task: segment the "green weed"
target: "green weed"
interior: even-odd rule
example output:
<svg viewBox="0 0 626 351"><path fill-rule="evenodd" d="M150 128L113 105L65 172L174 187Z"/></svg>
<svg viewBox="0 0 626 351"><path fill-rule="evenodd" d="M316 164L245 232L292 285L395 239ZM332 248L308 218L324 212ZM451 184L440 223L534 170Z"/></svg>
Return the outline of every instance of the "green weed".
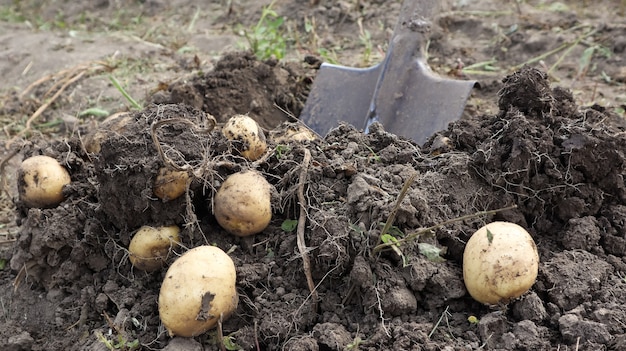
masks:
<svg viewBox="0 0 626 351"><path fill-rule="evenodd" d="M280 160L283 156L285 154L291 150L291 149L288 145L280 144L276 146L275 150L277 159L279 159Z"/></svg>
<svg viewBox="0 0 626 351"><path fill-rule="evenodd" d="M292 219L287 219L283 221L281 225L281 229L286 232L292 232L297 228L298 220Z"/></svg>
<svg viewBox="0 0 626 351"><path fill-rule="evenodd" d="M261 16L257 24L248 30L243 30L243 34L246 39L250 49L254 52L258 59L263 60L271 58L282 59L286 53L287 44L285 39L283 26L285 19L272 9L275 0L267 6L263 8Z"/></svg>
<svg viewBox="0 0 626 351"><path fill-rule="evenodd" d="M136 340L130 341L126 340L122 335L118 335L116 339L113 337L109 338L104 336L99 330L95 332L97 339L106 346L108 350L116 350L131 351L139 349L140 344L138 339L134 339Z"/></svg>
<svg viewBox="0 0 626 351"><path fill-rule="evenodd" d="M359 346L362 342L362 340L360 337L356 336L353 340L352 342L347 345L346 345L345 349L351 351L357 351L359 350Z"/></svg>
<svg viewBox="0 0 626 351"><path fill-rule="evenodd" d="M474 315L470 315L467 319L469 323L473 325L477 325L478 324L480 320L475 316Z"/></svg>
<svg viewBox="0 0 626 351"><path fill-rule="evenodd" d="M224 336L222 340L225 349L229 351L233 351L242 350L241 346L237 345L234 337L229 335L230 336Z"/></svg>
<svg viewBox="0 0 626 351"><path fill-rule="evenodd" d="M100 108L94 107L93 108L89 108L82 111L78 113L78 117L80 117L91 116L104 118L110 115L109 111Z"/></svg>
<svg viewBox="0 0 626 351"><path fill-rule="evenodd" d="M20 23L26 21L26 17L14 7L10 6L2 6L4 7L0 7L0 20L5 22Z"/></svg>
<svg viewBox="0 0 626 351"><path fill-rule="evenodd" d="M338 64L339 62L336 52L332 49L329 50L324 48L317 48L317 53L321 56L324 61L333 64Z"/></svg>
<svg viewBox="0 0 626 351"><path fill-rule="evenodd" d="M310 19L305 17L304 26L304 30L308 37L306 40L307 45L306 46L308 51L317 53L324 61L333 64L338 64L339 62L336 52L334 48L329 49L319 46L320 39L316 29L317 27L316 22L314 17Z"/></svg>
<svg viewBox="0 0 626 351"><path fill-rule="evenodd" d="M134 109L140 110L143 108L140 104L136 102L121 85L117 79L111 75L109 75L109 79L114 86L126 99L131 105Z"/></svg>

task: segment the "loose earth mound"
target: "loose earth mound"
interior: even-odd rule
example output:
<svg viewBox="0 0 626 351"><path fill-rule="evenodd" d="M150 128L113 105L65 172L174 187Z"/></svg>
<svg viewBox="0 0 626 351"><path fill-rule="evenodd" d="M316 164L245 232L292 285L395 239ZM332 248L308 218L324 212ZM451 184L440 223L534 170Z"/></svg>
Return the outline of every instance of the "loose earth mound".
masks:
<svg viewBox="0 0 626 351"><path fill-rule="evenodd" d="M192 339L170 338L159 321L157 299L165 269L150 274L132 268L126 250L135 230L144 225L176 224L182 228L180 252L209 243L229 252L237 267L238 310L223 324L223 335L243 350L466 350L470 349L541 350L561 345L580 350L620 350L626 348L626 282L617 272L624 272L626 192L624 184L626 141L623 122L599 106L578 107L567 90L550 86L544 73L526 67L506 78L498 96L498 114L476 116L453 123L422 146L386 132L376 124L368 135L342 124L324 139L275 143L270 137L267 157L252 163L239 156L218 130L208 128L211 113L220 122L233 113L247 113L269 129L286 129L285 116L274 104L297 114L306 94L307 73L272 62L259 62L247 55L226 55L215 70L185 85L172 86L144 110L130 114L122 126L104 129L99 152L88 153L82 139L34 144L26 153L51 155L68 168L73 182L65 189L66 200L54 209L28 209L19 203L20 234L10 264L16 274L14 291L0 292L11 317L0 334L2 348L16 350L65 349L100 350L107 341L124 349L219 350L216 330ZM512 221L528 229L537 244L541 261L538 280L530 292L507 305L493 309L473 301L464 288L461 263L465 242L478 227L495 220ZM249 238L234 237L220 228L212 214L212 198L227 175L253 167L262 173L273 187L273 219L266 231ZM153 197L152 189L156 175L169 161L194 173L185 195L169 202ZM423 228L443 224L392 250L377 250L383 226L400 200L390 234L399 240ZM304 236L306 266L297 237L299 228ZM220 82L236 76L240 81L224 90ZM301 229L293 223L303 212L306 223ZM400 190L411 179L415 179L405 193ZM479 212L513 207L487 215ZM315 288L313 292L307 282L309 272ZM278 88L260 90L258 83ZM474 214L461 220L443 223L452 219ZM253 90L258 96L243 100ZM53 345L45 340L58 335Z"/></svg>

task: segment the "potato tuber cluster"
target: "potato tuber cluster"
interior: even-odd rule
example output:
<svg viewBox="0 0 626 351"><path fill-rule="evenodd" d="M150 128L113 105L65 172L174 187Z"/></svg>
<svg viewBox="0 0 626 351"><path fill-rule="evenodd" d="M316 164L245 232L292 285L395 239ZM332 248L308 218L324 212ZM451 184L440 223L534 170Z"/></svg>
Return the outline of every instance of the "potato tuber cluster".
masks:
<svg viewBox="0 0 626 351"><path fill-rule="evenodd" d="M189 167L182 169L165 166L164 156L155 151L147 137L150 130L130 114L120 114L106 120L99 129L85 137L81 157L103 161L95 164L95 171L115 169L116 180L107 183L111 177L98 178L95 184L100 200L112 198L103 192L109 184L118 191L120 187L118 179L124 181L127 176L132 177L127 184L138 184L136 188L128 187L128 191L112 194L120 199L131 199L140 195L140 201L134 202L116 201L121 211L128 211L128 217L137 215L138 219L129 224L122 223L118 227L124 230L129 227L142 226L132 235L128 248L128 258L134 269L152 273L167 268L159 293L158 302L159 315L170 336L193 337L205 332L233 314L238 305L235 264L229 256L218 247L206 245L189 249L175 261L177 248L181 247L180 229L177 225L165 226L140 225L146 222L176 222L186 214L175 212L180 208L190 211L214 184L209 183L226 168L230 172L239 171L228 176L213 195L212 209L219 225L226 231L236 236L244 237L262 232L272 220L272 186L250 161L256 161L268 155L265 134L254 119L243 115L233 116L220 131L210 131L210 138L221 138L210 145L218 147L205 151L202 144L197 147L206 153L189 153ZM35 156L24 160L18 172L18 186L21 202L28 207L48 208L56 206L64 200L63 189L71 180L68 171L54 158L46 156ZM308 130L293 130L281 140L311 140L315 138ZM137 155L125 153L139 148L138 156L146 158L138 161L139 167L127 163L118 167L120 161L134 160ZM219 158L231 167L212 166L215 158ZM184 140L191 150L195 150L194 138L188 137ZM163 213L176 218L159 218L162 209L172 209L171 213ZM187 192L189 201L169 201L179 198ZM243 157L220 154L227 150L231 150ZM152 211L149 216L141 217L139 211ZM175 150L177 143L168 140L168 146ZM130 140L134 143L126 150L124 141ZM179 130L174 130L172 138L178 137ZM201 192L196 188L198 184L205 185ZM192 168L205 161L197 170Z"/></svg>

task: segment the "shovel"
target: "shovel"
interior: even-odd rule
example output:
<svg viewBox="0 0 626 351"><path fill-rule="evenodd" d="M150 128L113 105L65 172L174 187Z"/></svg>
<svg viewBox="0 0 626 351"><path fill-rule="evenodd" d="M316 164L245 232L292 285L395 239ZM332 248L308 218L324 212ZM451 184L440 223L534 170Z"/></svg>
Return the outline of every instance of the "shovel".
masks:
<svg viewBox="0 0 626 351"><path fill-rule="evenodd" d="M325 135L342 121L368 132L369 126L375 122L381 122L386 131L412 139L421 145L436 132L447 128L448 123L459 119L463 113L466 101L475 82L442 78L432 72L425 61L425 47L428 40L431 27L431 19L436 12L439 1L433 0L405 0L385 58L381 63L369 68L354 68L322 63L300 117L305 124L321 135Z"/></svg>

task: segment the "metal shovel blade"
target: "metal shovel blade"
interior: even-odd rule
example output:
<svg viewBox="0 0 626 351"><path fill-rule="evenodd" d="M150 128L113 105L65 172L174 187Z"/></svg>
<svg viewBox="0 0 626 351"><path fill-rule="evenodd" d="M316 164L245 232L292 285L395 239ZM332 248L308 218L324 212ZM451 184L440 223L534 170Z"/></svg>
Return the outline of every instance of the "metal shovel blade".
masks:
<svg viewBox="0 0 626 351"><path fill-rule="evenodd" d="M475 82L442 78L433 73L425 62L425 48L438 1L434 0L405 0L385 58L382 62L372 67L363 69L347 67L323 63L318 72L300 118L307 125L321 135L325 135L342 121L367 131L370 124L377 121L382 123L385 129L392 133L413 139L421 144L438 131L445 129L450 122L457 120L461 117L468 97Z"/></svg>

